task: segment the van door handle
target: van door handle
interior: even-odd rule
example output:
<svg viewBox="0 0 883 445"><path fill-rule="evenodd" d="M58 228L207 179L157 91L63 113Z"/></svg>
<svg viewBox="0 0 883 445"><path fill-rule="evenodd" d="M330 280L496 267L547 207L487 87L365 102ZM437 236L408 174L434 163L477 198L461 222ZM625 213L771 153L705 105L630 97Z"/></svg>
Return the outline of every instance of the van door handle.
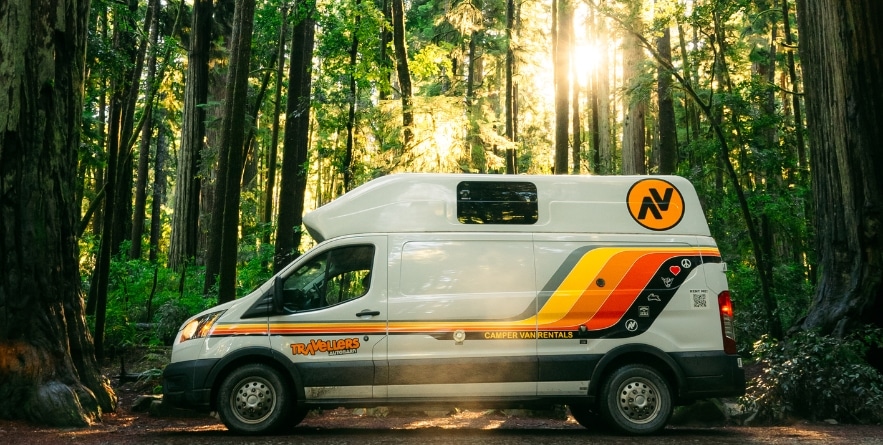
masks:
<svg viewBox="0 0 883 445"><path fill-rule="evenodd" d="M373 311L365 309L355 315L358 317L369 316L379 316L381 312L377 311Z"/></svg>

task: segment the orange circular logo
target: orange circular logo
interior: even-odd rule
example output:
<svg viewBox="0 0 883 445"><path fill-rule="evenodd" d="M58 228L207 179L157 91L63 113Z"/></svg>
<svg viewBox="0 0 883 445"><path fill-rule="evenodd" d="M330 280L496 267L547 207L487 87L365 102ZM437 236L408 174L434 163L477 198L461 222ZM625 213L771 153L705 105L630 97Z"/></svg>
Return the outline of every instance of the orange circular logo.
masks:
<svg viewBox="0 0 883 445"><path fill-rule="evenodd" d="M659 231L667 230L677 225L681 220L684 214L684 201L682 195L676 187L667 181L654 178L648 178L636 182L630 189L627 196L627 203L629 212L636 222L647 229Z"/></svg>

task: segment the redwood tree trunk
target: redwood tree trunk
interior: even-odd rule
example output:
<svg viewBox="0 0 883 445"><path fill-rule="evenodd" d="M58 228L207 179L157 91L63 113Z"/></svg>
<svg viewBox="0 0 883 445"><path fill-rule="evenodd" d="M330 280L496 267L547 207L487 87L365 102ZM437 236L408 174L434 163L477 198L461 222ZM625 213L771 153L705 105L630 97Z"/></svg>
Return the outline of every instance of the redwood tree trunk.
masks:
<svg viewBox="0 0 883 445"><path fill-rule="evenodd" d="M677 151L677 132L674 106L671 88L672 84L672 76L666 67L659 65L657 69L657 90L659 130L659 174L674 174L677 169L678 156ZM660 56L671 63L671 38L670 29L666 27L661 37L657 39L657 50Z"/></svg>
<svg viewBox="0 0 883 445"><path fill-rule="evenodd" d="M557 21L557 26L553 25L555 33L555 43L553 53L554 60L555 116L555 149L554 174L568 174L569 128L569 92L570 52L572 21L571 6L568 0L556 0L557 11L553 11L553 16Z"/></svg>
<svg viewBox="0 0 883 445"><path fill-rule="evenodd" d="M646 174L645 149L646 142L645 135L645 121L646 99L642 94L639 88L634 88L629 85L624 99L627 110L622 132L622 174L630 175L634 174L641 175ZM641 43L634 35L630 34L624 39L623 72L624 82L628 83L640 76L639 71L644 58ZM641 32L642 26L637 10L633 10L633 25L636 32Z"/></svg>
<svg viewBox="0 0 883 445"><path fill-rule="evenodd" d="M813 303L801 327L839 335L845 335L860 324L869 323L883 326L883 207L883 152L879 149L883 134L883 60L883 29L878 24L883 12L883 3L878 0L845 0L833 2L799 0L797 4L801 59L803 64L808 127L812 142L810 150L815 208L816 245L820 275Z"/></svg>
<svg viewBox="0 0 883 445"><path fill-rule="evenodd" d="M89 0L7 0L0 10L0 43L0 178L0 295L0 402L0 418L21 418L40 423L61 426L84 426L99 418L101 411L115 411L117 401L109 382L100 372L86 323L78 263L77 224L79 217L76 170L83 103L83 83Z"/></svg>
<svg viewBox="0 0 883 445"><path fill-rule="evenodd" d="M405 29L404 6L403 0L391 0L392 21L393 33L392 37L395 54L396 64L401 96L402 106L404 146L409 147L413 139L413 106L412 89L405 36Z"/></svg>
<svg viewBox="0 0 883 445"><path fill-rule="evenodd" d="M513 143L516 141L516 106L515 83L514 79L515 73L515 59L513 39L513 34L515 27L515 0L507 0L506 7L506 25L507 47L505 64L505 134L507 139ZM514 148L508 148L506 152L506 174L517 174L516 152Z"/></svg>
<svg viewBox="0 0 883 445"><path fill-rule="evenodd" d="M177 174L175 183L174 216L172 220L172 226L169 257L169 266L174 269L178 269L185 265L186 261L195 257L197 252L200 189L202 184L199 172L205 129L206 112L204 105L207 99L208 87L209 52L212 38L212 0L195 0L193 10L189 45L187 74L185 88L181 146L178 156Z"/></svg>
<svg viewBox="0 0 883 445"><path fill-rule="evenodd" d="M245 130L244 125L248 101L248 83L255 0L243 0L237 3L234 15L234 27L231 40L230 59L224 115L219 153L218 175L216 183L214 208L212 212L211 233L209 248L206 258L206 279L203 294L207 294L214 283L212 271L218 270L218 303L233 301L236 295L236 265L238 253L239 228L239 209L243 168L243 148L245 141ZM211 264L216 264L218 268L210 268Z"/></svg>
<svg viewBox="0 0 883 445"><path fill-rule="evenodd" d="M296 24L292 34L289 76L289 91L286 108L286 121L283 145L283 160L279 196L279 205L276 241L274 255L274 270L278 272L295 258L298 251L301 238L301 230L307 174L307 161L309 133L312 58L315 44L315 24L314 13L315 3L309 1L297 10L295 17Z"/></svg>

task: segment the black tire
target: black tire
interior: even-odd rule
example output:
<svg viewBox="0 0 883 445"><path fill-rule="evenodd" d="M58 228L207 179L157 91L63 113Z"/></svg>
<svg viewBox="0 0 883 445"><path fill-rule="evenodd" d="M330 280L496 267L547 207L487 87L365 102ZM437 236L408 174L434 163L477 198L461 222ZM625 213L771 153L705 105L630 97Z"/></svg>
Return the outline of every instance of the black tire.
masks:
<svg viewBox="0 0 883 445"><path fill-rule="evenodd" d="M620 432L632 435L644 435L656 433L665 427L671 416L673 407L670 388L664 377L652 367L638 364L633 364L618 368L608 377L603 386L599 405L601 413L607 423Z"/></svg>
<svg viewBox="0 0 883 445"><path fill-rule="evenodd" d="M294 404L284 379L274 368L261 364L249 364L236 369L225 378L219 389L217 397L217 405L219 416L228 429L239 434L271 434L279 432L292 421L292 408Z"/></svg>

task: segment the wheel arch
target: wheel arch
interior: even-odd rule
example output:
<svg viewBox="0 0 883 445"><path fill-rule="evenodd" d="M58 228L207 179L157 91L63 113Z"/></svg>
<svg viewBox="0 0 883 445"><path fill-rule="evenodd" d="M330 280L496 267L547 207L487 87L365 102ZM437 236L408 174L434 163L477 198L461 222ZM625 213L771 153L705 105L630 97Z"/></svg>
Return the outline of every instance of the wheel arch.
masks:
<svg viewBox="0 0 883 445"><path fill-rule="evenodd" d="M238 350L227 355L213 367L207 378L207 382L211 382L210 407L217 410L216 401L219 389L225 378L234 370L245 364L253 364L258 363L273 367L281 374L289 388L294 388L292 394L295 398L295 402L298 406L303 403L305 396L301 377L297 369L289 359L277 351L268 348L258 347L251 347Z"/></svg>
<svg viewBox="0 0 883 445"><path fill-rule="evenodd" d="M595 367L592 373L589 384L588 395L600 401L600 392L604 382L613 371L622 366L630 364L641 364L652 367L662 374L671 386L672 396L676 399L680 398L680 391L686 384L686 378L680 366L665 352L652 346L641 344L630 344L617 347L606 353Z"/></svg>

